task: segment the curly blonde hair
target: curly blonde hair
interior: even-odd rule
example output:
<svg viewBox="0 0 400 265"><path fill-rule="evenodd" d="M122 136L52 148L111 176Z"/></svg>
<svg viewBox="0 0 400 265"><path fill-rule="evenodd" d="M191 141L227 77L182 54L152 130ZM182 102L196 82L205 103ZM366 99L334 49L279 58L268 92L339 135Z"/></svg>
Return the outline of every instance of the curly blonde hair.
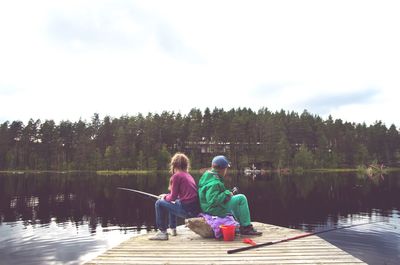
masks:
<svg viewBox="0 0 400 265"><path fill-rule="evenodd" d="M170 167L170 173L172 174L176 171L174 170L179 170L187 172L190 170L190 161L188 157L185 154L181 153L177 153L171 158Z"/></svg>

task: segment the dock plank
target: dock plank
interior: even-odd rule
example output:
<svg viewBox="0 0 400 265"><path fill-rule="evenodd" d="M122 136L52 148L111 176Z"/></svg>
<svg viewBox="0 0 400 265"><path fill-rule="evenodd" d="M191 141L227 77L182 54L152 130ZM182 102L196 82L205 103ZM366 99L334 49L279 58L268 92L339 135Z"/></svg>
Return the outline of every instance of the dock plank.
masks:
<svg viewBox="0 0 400 265"><path fill-rule="evenodd" d="M219 240L202 238L183 226L178 227L178 234L179 235L174 237L170 236L168 241L151 241L147 239L154 234L152 233L131 238L114 248L110 249L101 255L86 263L86 265L105 264L202 264L221 264L225 265L236 264L345 264L349 265L356 264L365 264L365 263L317 236L312 236L274 245L259 248L233 254L227 254L226 250L247 246L242 242L243 236L236 236L235 240L230 242ZM254 226L259 230L263 232L262 236L252 238L255 242L260 243L291 237L303 233L302 231L261 223L253 222Z"/></svg>

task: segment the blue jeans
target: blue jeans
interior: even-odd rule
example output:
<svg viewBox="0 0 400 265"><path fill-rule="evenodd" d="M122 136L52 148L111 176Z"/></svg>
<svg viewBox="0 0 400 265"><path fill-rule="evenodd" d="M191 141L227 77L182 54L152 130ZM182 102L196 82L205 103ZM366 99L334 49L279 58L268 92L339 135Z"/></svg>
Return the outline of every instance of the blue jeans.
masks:
<svg viewBox="0 0 400 265"><path fill-rule="evenodd" d="M166 231L167 227L166 220L168 215L169 224L169 228L176 228L177 217L185 218L189 217L189 213L184 209L182 203L178 200L177 200L173 203L162 199L158 199L155 204L156 220L156 225L158 229L162 231Z"/></svg>

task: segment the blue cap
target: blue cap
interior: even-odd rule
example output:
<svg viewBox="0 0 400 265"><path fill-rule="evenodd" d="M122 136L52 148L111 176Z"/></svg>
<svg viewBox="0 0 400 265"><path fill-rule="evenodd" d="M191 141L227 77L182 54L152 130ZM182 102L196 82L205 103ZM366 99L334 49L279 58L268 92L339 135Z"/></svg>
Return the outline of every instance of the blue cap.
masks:
<svg viewBox="0 0 400 265"><path fill-rule="evenodd" d="M220 156L215 156L212 160L212 167L215 167L223 169L230 167L230 163L226 157L222 155L218 155Z"/></svg>

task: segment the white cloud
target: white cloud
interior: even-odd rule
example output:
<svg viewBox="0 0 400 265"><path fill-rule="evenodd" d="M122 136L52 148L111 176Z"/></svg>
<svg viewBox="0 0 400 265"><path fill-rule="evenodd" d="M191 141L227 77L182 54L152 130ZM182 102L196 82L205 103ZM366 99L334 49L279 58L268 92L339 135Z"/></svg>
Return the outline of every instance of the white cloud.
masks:
<svg viewBox="0 0 400 265"><path fill-rule="evenodd" d="M396 34L400 25L399 4L395 1L267 1L204 1L200 3L185 1L143 1L137 2L115 1L41 1L33 3L5 2L0 4L0 92L2 120L26 120L30 118L67 119L89 118L94 112L117 117L126 114L168 111L188 112L191 108L220 107L226 108L243 107L293 110L301 112L304 108L321 112L312 113L351 121L371 123L377 120L400 125L394 116L396 92L400 84L397 76L400 71L400 35ZM356 96L352 102L346 95L362 95L373 89L375 97L361 102ZM334 98L325 109L321 107L328 97Z"/></svg>

